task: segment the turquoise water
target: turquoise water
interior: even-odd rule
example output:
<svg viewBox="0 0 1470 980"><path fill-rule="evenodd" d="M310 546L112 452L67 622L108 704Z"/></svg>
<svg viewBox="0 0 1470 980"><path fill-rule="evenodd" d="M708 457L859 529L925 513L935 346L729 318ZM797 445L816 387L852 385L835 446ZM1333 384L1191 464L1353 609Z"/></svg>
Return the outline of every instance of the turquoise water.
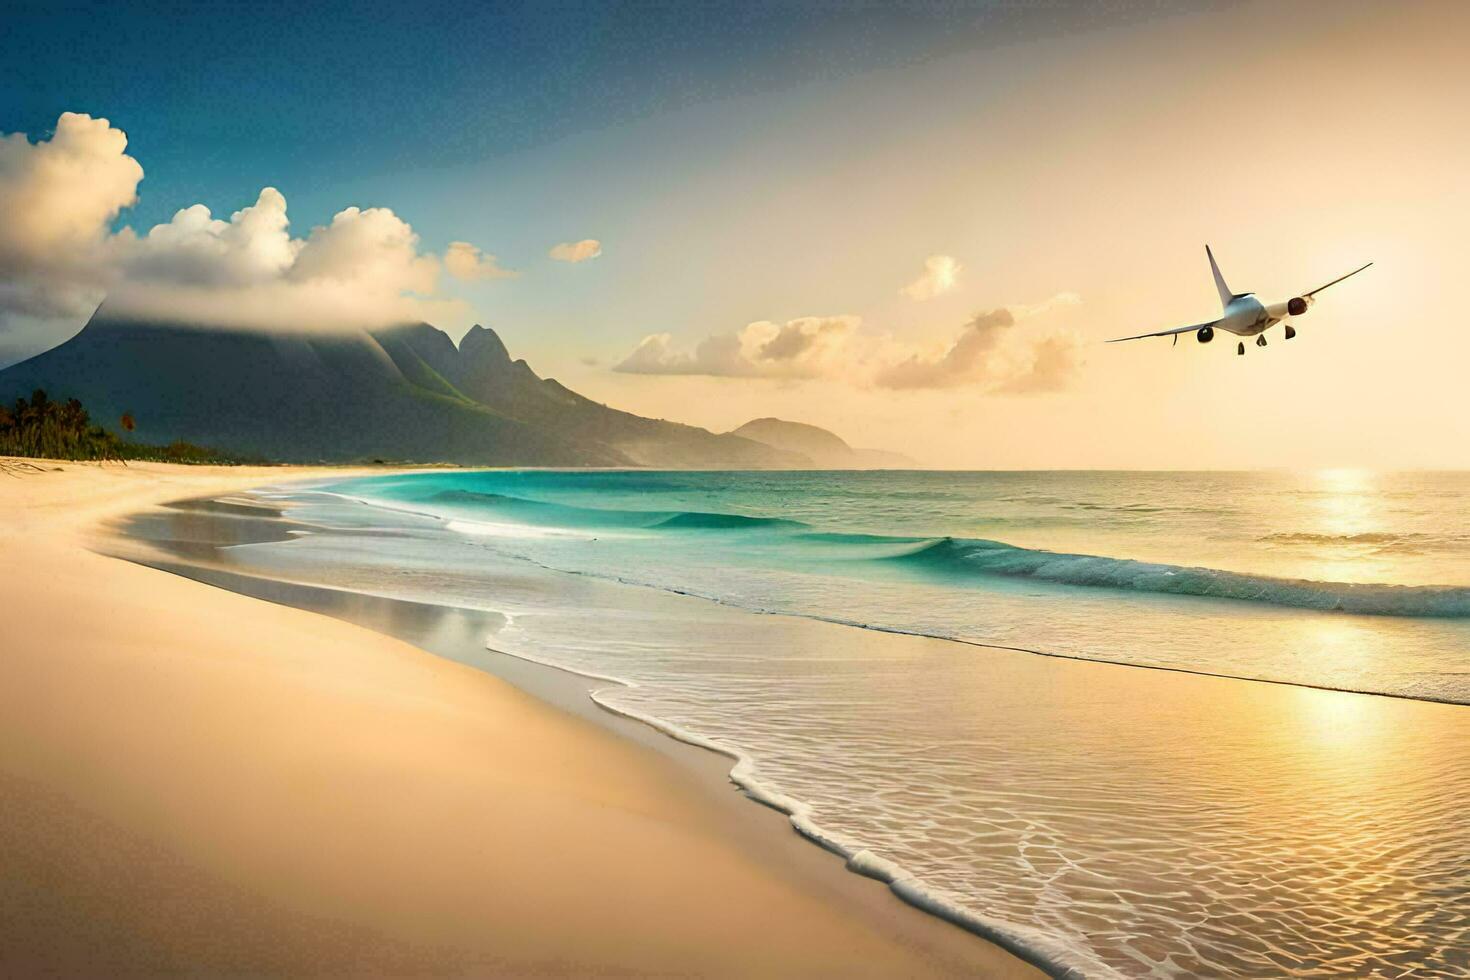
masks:
<svg viewBox="0 0 1470 980"><path fill-rule="evenodd" d="M435 516L505 552L555 568L705 596L734 605L1074 657L1435 700L1470 702L1470 477L1464 474L829 473L535 472L441 473L357 481L336 489L364 500Z"/></svg>
<svg viewBox="0 0 1470 980"><path fill-rule="evenodd" d="M736 757L733 777L753 795L791 813L795 826L922 906L1018 948L1053 970L1092 976L1470 976L1470 710L1470 617L1466 617L1468 477L1454 474L707 473L449 471L264 493L291 504L292 540L229 547L229 562L253 573L502 614L506 625L486 640L492 650L609 679L597 702Z"/></svg>

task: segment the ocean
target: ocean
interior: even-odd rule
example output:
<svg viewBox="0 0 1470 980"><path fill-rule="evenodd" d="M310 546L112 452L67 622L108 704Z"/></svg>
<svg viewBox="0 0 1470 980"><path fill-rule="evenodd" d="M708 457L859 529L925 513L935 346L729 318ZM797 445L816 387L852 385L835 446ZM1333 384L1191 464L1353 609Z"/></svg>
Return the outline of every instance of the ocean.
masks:
<svg viewBox="0 0 1470 980"><path fill-rule="evenodd" d="M507 625L485 640L492 650L606 679L597 702L733 756L735 778L753 797L791 813L797 828L918 904L1024 951L1053 970L1091 976L1470 975L1470 711L1470 475L1457 473L1118 473L446 471L283 488L261 496L291 504L292 540L244 543L229 550L253 573L502 614Z"/></svg>

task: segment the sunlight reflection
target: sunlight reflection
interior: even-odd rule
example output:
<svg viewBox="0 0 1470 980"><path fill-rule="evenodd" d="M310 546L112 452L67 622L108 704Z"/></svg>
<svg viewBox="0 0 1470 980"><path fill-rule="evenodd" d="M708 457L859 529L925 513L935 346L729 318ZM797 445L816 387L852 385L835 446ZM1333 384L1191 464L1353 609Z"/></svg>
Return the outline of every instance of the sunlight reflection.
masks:
<svg viewBox="0 0 1470 980"><path fill-rule="evenodd" d="M1320 752L1354 753L1354 765L1365 762L1358 753L1372 752L1379 743L1376 727L1383 714L1374 711L1373 696L1303 688L1290 688L1299 706L1298 717L1301 723L1302 734L1310 739L1310 747Z"/></svg>
<svg viewBox="0 0 1470 980"><path fill-rule="evenodd" d="M1372 474L1367 470L1325 470L1318 474L1318 485L1323 492L1316 498L1319 502L1318 516L1323 532L1344 535L1360 533L1370 528L1375 522Z"/></svg>
<svg viewBox="0 0 1470 980"><path fill-rule="evenodd" d="M1323 538L1311 577L1339 581L1363 580L1367 571L1364 559L1370 559L1376 548L1370 535L1383 531L1384 523L1373 472L1367 470L1343 468L1320 471L1313 475L1316 492L1307 497L1303 526Z"/></svg>
<svg viewBox="0 0 1470 980"><path fill-rule="evenodd" d="M1383 715L1373 711L1372 697L1333 691L1294 688L1294 697L1299 707L1297 716L1301 724L1304 747L1328 754L1372 752L1377 742L1375 724ZM1302 621L1302 633L1298 648L1302 655L1324 665L1319 676L1332 676L1349 687L1359 675L1369 676L1382 653L1380 640L1375 633L1351 618L1324 616Z"/></svg>

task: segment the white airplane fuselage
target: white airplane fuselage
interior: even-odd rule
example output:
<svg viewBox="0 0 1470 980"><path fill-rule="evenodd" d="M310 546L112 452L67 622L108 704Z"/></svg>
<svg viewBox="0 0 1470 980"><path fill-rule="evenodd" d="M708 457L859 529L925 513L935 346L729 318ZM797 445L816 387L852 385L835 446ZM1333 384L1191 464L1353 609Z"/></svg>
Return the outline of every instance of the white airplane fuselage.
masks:
<svg viewBox="0 0 1470 980"><path fill-rule="evenodd" d="M1267 307L1253 294L1241 294L1233 297L1225 307L1222 317L1216 324L1217 328L1238 336L1251 337L1262 333L1289 315L1288 307L1290 300Z"/></svg>

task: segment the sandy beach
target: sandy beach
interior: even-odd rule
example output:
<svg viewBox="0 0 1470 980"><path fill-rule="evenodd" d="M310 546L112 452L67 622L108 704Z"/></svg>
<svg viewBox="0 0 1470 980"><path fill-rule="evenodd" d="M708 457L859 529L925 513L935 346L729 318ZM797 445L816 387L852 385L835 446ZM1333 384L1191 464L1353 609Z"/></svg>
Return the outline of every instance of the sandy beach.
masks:
<svg viewBox="0 0 1470 980"><path fill-rule="evenodd" d="M158 502L313 476L311 468L104 466L43 461L41 471L0 476L0 560L8 573L0 635L6 674L0 700L0 972L334 974L1039 975L1004 951L896 901L881 884L844 872L838 860L797 839L780 816L723 790L749 813L743 818L709 784L656 750L543 703L501 680L361 627L249 598L90 551L98 523Z"/></svg>

